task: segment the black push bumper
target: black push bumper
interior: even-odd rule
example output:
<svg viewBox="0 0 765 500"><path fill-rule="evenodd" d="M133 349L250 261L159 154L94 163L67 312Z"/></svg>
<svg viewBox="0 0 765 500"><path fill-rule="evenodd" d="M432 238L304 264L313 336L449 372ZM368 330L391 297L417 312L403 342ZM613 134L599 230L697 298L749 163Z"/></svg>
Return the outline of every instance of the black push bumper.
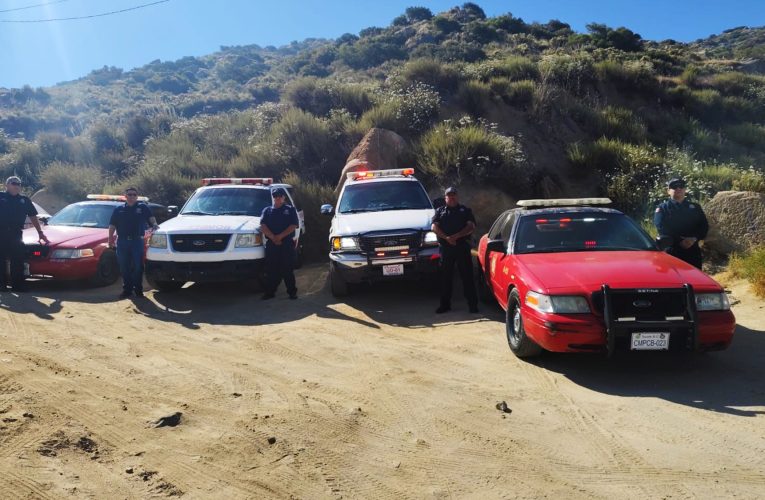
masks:
<svg viewBox="0 0 765 500"><path fill-rule="evenodd" d="M156 281L201 282L219 282L238 281L261 278L263 270L263 259L250 260L209 262L183 262L145 261L145 273L148 278Z"/></svg>

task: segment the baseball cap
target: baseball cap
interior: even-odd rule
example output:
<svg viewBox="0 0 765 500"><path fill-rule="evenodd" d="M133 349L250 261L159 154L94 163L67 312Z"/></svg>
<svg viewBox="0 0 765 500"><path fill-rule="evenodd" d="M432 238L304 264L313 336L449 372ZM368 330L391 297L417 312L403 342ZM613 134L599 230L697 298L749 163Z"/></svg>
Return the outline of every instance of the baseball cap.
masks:
<svg viewBox="0 0 765 500"><path fill-rule="evenodd" d="M271 196L273 197L284 196L282 197L286 196L286 191L282 188L276 188L271 190Z"/></svg>
<svg viewBox="0 0 765 500"><path fill-rule="evenodd" d="M667 187L671 189L681 188L685 188L686 186L686 182L681 178L673 178L667 182Z"/></svg>
<svg viewBox="0 0 765 500"><path fill-rule="evenodd" d="M456 188L452 186L449 186L445 191L445 193L446 195L451 194L458 194L458 192Z"/></svg>
<svg viewBox="0 0 765 500"><path fill-rule="evenodd" d="M20 184L22 183L20 178L17 176L11 176L7 178L6 183L7 184L15 183L16 184Z"/></svg>

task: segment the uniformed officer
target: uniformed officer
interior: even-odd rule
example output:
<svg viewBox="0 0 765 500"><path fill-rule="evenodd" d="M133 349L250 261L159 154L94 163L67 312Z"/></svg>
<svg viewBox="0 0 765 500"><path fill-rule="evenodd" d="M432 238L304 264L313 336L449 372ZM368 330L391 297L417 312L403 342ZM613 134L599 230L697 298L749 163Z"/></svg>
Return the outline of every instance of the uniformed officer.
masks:
<svg viewBox="0 0 765 500"><path fill-rule="evenodd" d="M27 196L21 195L21 178L12 176L7 179L4 192L0 193L0 291L5 291L7 286L6 277L6 261L10 260L10 275L12 290L19 292L27 291L24 281L24 246L22 236L22 232L27 216L31 221L38 233L39 239L47 244L49 241L43 232L37 216L37 211L32 202Z"/></svg>
<svg viewBox="0 0 765 500"><path fill-rule="evenodd" d="M261 215L261 232L266 237L265 248L265 267L266 289L262 299L266 300L274 297L277 288L283 279L290 299L297 299L297 291L294 274L294 268L296 256L294 237L299 224L298 214L295 208L286 202L286 191L281 188L274 188L272 194L273 205L264 209Z"/></svg>
<svg viewBox="0 0 765 500"><path fill-rule="evenodd" d="M152 232L156 230L158 226L149 206L145 203L138 201L138 189L131 187L125 190L126 203L115 208L110 219L108 238L110 248L116 248L118 262L123 281L123 291L118 297L122 299L130 297L133 292L138 297L143 297L143 276L144 236L146 229L151 228ZM115 232L117 236L116 246L114 241Z"/></svg>
<svg viewBox="0 0 765 500"><path fill-rule="evenodd" d="M477 303L477 295L473 279L473 268L469 238L475 229L475 219L471 209L459 203L457 188L449 187L445 192L445 204L437 209L432 222L432 230L436 233L440 245L441 265L441 291L440 304L435 313L443 313L451 310L452 283L455 265L458 269L463 286L464 295L468 303L470 312L474 313L478 312Z"/></svg>
<svg viewBox="0 0 765 500"><path fill-rule="evenodd" d="M663 202L656 208L654 216L654 223L658 231L659 236L672 238L671 246L667 249L668 253L700 269L702 268L702 256L698 241L705 239L709 228L707 219L701 207L696 203L692 203L686 199L686 184L684 180L679 178L673 178L667 184L670 199Z"/></svg>

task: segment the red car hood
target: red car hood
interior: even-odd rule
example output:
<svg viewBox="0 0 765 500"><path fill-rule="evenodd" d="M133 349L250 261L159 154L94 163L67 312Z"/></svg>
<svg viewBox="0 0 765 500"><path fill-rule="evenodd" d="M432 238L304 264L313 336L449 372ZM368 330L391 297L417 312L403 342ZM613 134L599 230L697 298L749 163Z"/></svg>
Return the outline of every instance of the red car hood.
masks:
<svg viewBox="0 0 765 500"><path fill-rule="evenodd" d="M102 228L74 227L66 226L44 226L43 230L50 243L50 247L64 246L67 248L80 248L91 247L98 244L106 242L108 238L108 229ZM31 228L23 231L24 244L36 244L38 241L37 229Z"/></svg>
<svg viewBox="0 0 765 500"><path fill-rule="evenodd" d="M687 283L698 289L707 290L721 290L721 286L704 273L692 266L663 252L655 251L594 251L582 252L523 254L516 256L520 265L535 278L527 280L530 286L540 292L563 293L588 291L595 291L605 284L615 288L654 288L677 287Z"/></svg>

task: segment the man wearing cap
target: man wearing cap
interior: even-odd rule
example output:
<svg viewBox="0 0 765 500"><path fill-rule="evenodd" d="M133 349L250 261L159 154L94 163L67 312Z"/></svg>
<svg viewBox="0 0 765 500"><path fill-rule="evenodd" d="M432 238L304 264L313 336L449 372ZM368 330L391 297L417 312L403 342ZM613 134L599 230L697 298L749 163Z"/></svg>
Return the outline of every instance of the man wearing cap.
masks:
<svg viewBox="0 0 765 500"><path fill-rule="evenodd" d="M477 295L473 279L473 268L469 238L475 229L475 219L470 208L460 204L456 188L450 187L445 190L445 204L437 208L432 221L432 231L436 233L440 245L441 265L441 291L440 304L436 311L439 315L451 310L452 284L455 265L458 269L463 287L463 291L471 313L478 313L477 302Z"/></svg>
<svg viewBox="0 0 765 500"><path fill-rule="evenodd" d="M679 178L673 178L667 184L670 199L663 202L655 209L654 222L660 237L672 237L672 243L668 249L668 253L700 269L702 268L702 254L698 243L706 237L709 228L707 219L701 207L696 203L691 203L686 198L686 184L684 180Z"/></svg>
<svg viewBox="0 0 765 500"><path fill-rule="evenodd" d="M294 236L299 224L298 214L295 208L286 202L286 191L282 188L274 188L271 193L273 202L272 206L264 208L261 217L261 232L266 237L265 246L265 269L266 289L262 299L266 300L274 298L277 288L283 279L290 299L297 299L297 291L294 274L294 269L296 256Z"/></svg>
<svg viewBox="0 0 765 500"><path fill-rule="evenodd" d="M130 186L125 192L125 204L114 208L109 224L108 242L111 249L116 248L118 263L123 280L123 291L119 296L120 300L129 297L134 293L138 297L143 297L143 278L144 236L146 229L150 227L153 232L159 227L147 203L138 200L138 189ZM115 232L118 237L115 245Z"/></svg>
<svg viewBox="0 0 765 500"><path fill-rule="evenodd" d="M14 291L21 292L27 291L24 281L24 246L22 236L22 232L27 216L38 232L39 240L49 244L48 239L44 234L37 216L37 212L30 198L21 194L21 181L19 177L12 176L7 179L5 186L5 191L0 193L0 291L5 291L7 286L6 279L6 261L10 260L10 273L11 285Z"/></svg>

